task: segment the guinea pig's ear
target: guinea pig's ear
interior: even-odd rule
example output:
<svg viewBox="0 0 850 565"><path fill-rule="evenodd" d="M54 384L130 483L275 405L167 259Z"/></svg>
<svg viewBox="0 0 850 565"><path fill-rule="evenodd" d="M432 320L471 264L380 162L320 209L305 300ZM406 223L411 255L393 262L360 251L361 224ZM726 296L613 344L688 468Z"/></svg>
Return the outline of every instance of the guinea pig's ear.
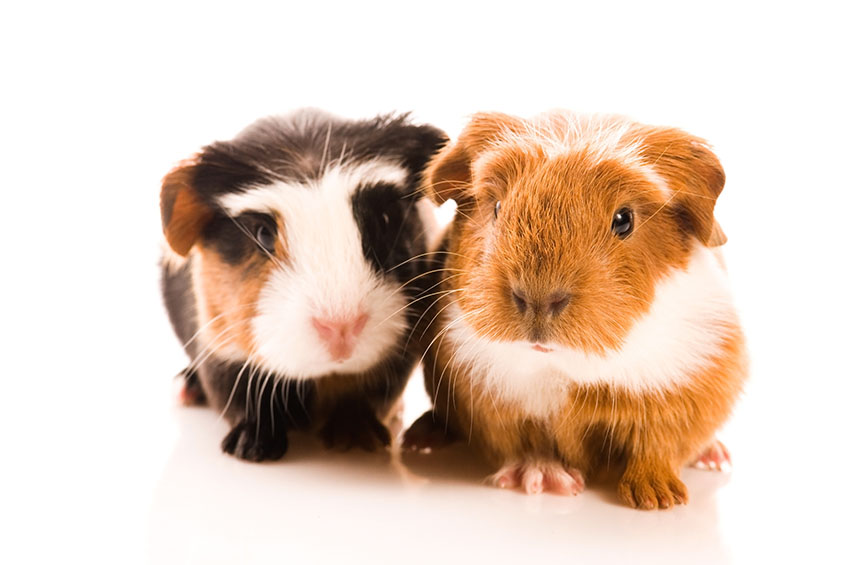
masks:
<svg viewBox="0 0 850 565"><path fill-rule="evenodd" d="M475 160L488 146L506 133L520 130L523 124L519 119L502 113L476 113L455 142L444 147L429 163L424 176L425 185L431 196L439 205L450 199L454 200L459 206L471 200L473 195L470 189L472 180L472 167Z"/></svg>
<svg viewBox="0 0 850 565"><path fill-rule="evenodd" d="M406 166L411 170L417 173L422 172L431 157L449 141L447 134L438 128L430 125L408 125L402 137L396 141L404 158Z"/></svg>
<svg viewBox="0 0 850 565"><path fill-rule="evenodd" d="M718 247L723 245L727 242L727 238L720 226L715 219L712 232L707 245L710 247Z"/></svg>
<svg viewBox="0 0 850 565"><path fill-rule="evenodd" d="M676 129L663 128L654 130L644 138L645 155L649 163L666 181L673 194L671 204L681 210L684 224L704 245L712 247L722 245L727 238L714 218L715 203L725 184L725 173L718 159L703 140Z"/></svg>
<svg viewBox="0 0 850 565"><path fill-rule="evenodd" d="M171 248L181 256L186 256L194 245L207 222L211 219L213 212L201 199L194 187L194 183L197 166L195 160L189 160L182 163L170 171L163 179L160 200L161 215L164 234Z"/></svg>

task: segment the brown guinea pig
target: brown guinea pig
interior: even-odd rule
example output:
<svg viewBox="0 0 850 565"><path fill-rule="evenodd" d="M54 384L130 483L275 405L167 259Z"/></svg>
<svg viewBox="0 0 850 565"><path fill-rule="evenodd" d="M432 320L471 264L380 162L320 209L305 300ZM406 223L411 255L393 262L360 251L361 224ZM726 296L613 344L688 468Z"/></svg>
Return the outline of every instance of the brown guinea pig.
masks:
<svg viewBox="0 0 850 565"><path fill-rule="evenodd" d="M438 443L435 427L472 441L499 469L490 479L500 487L573 494L583 490L586 475L611 461L622 463L618 494L628 505L645 509L664 508L687 501L687 489L678 476L682 465L693 462L714 468L728 463L728 455L713 435L729 415L748 373L744 340L717 247L726 240L713 218L713 208L726 179L719 161L702 140L677 129L647 126L619 117L554 112L529 120L494 113L476 114L456 142L435 155L425 174L426 188L439 203L453 198L459 208L442 247L440 295L428 311L424 378L434 406L406 432L405 446L416 450Z"/></svg>

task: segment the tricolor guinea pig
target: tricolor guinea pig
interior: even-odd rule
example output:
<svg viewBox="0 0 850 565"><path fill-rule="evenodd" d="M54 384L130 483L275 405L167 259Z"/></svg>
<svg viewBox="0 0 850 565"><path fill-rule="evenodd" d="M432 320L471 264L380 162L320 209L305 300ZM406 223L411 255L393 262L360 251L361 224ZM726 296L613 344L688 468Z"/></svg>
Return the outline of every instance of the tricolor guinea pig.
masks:
<svg viewBox="0 0 850 565"><path fill-rule="evenodd" d="M445 428L478 446L499 470L491 477L496 486L571 494L582 491L587 474L612 460L620 462L619 496L629 505L645 509L664 508L687 501L687 489L679 478L682 465L697 462L713 468L727 463L726 450L714 439L716 430L727 419L748 373L744 340L717 247L726 240L712 214L726 177L717 158L702 140L677 129L647 126L618 117L554 112L529 121L497 113L475 115L456 142L438 153L427 168L424 183L439 203L452 198L459 208L439 256L442 280L438 302L429 306L424 371L434 408L406 431L405 445L411 449L435 443L434 428Z"/></svg>
<svg viewBox="0 0 850 565"><path fill-rule="evenodd" d="M251 461L281 458L287 448L287 429L316 429L328 446L373 448L389 444L391 437L382 420L399 396L420 354L411 333L421 313L414 297L420 292L431 204L419 190L422 171L429 158L447 139L442 131L427 125L414 125L404 116L350 122L315 110L303 110L290 115L259 120L229 141L212 143L165 176L161 192L162 225L168 245L163 262L162 289L170 320L192 363L182 372L184 402L207 401L233 425L222 444L223 451Z"/></svg>

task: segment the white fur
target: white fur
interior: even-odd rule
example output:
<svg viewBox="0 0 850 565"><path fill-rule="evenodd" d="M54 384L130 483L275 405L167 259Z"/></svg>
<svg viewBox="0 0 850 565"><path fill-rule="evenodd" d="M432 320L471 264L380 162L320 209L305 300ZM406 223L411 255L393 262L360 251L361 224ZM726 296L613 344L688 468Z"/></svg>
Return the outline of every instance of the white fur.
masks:
<svg viewBox="0 0 850 565"><path fill-rule="evenodd" d="M305 184L297 183L277 183L252 188L242 192L230 193L219 198L219 204L232 215L235 216L247 211L266 212L284 211L288 205L290 186L304 191L319 192L327 198L335 198L345 203L359 184L383 182L397 184L405 183L408 175L404 168L388 160L377 159L353 165L337 165L327 168L319 181ZM316 191L317 186L320 190Z"/></svg>
<svg viewBox="0 0 850 565"><path fill-rule="evenodd" d="M515 403L531 417L546 419L561 407L566 398L566 390L572 384L608 384L628 391L642 393L664 390L687 384L695 371L708 365L736 316L733 307L724 272L715 254L700 246L693 254L686 269L675 271L657 285L655 298L649 311L633 325L620 348L598 355L553 344L544 344L554 350L545 354L534 350L529 342L498 342L479 337L465 322L457 321L462 314L456 305L446 310L451 328L446 335L458 349L454 362L472 367L473 382L506 401Z"/></svg>
<svg viewBox="0 0 850 565"><path fill-rule="evenodd" d="M273 271L259 296L258 314L252 324L257 359L264 368L295 378L312 378L333 373L352 373L367 370L384 357L390 348L404 346L398 341L406 326L404 309L406 301L397 284L390 284L373 272L363 254L360 234L350 204L350 197L360 184L377 182L406 183L408 173L402 168L383 159L351 166L339 165L328 168L319 180L303 184L279 182L220 197L219 203L233 216L248 211L272 212L280 215L288 261ZM355 317L361 312L369 313L369 317L351 357L342 363L334 362L312 325L311 318Z"/></svg>
<svg viewBox="0 0 850 565"><path fill-rule="evenodd" d="M673 193L665 179L658 173L652 165L648 164L640 164L635 166L645 177L650 182L654 184L665 198L669 198L673 196Z"/></svg>
<svg viewBox="0 0 850 565"><path fill-rule="evenodd" d="M551 157L584 150L598 162L614 158L629 166L640 165L642 146L636 142L625 144L623 139L629 132L633 124L614 115L592 114L583 114L557 110L537 116L528 127L528 131L534 143L540 143Z"/></svg>
<svg viewBox="0 0 850 565"><path fill-rule="evenodd" d="M416 203L416 210L422 224L426 240L426 249L430 251L437 246L441 238L442 232L442 228L438 221L436 214L436 206L430 199L422 198Z"/></svg>
<svg viewBox="0 0 850 565"><path fill-rule="evenodd" d="M187 259L175 252L164 239L161 243L161 263L167 273L172 273L183 267Z"/></svg>
<svg viewBox="0 0 850 565"><path fill-rule="evenodd" d="M477 169L485 165L489 159L501 155L499 149L505 146L523 145L530 142L543 148L549 158L553 158L580 151L584 151L598 162L611 159L617 160L629 167L637 169L667 197L673 194L667 183L655 170L651 163L647 163L643 153L644 149L640 141L625 143L623 139L635 124L612 115L586 115L562 111L554 111L536 117L531 123L526 124L526 130L518 133L506 131L502 140L495 142L492 146L493 151L480 156Z"/></svg>

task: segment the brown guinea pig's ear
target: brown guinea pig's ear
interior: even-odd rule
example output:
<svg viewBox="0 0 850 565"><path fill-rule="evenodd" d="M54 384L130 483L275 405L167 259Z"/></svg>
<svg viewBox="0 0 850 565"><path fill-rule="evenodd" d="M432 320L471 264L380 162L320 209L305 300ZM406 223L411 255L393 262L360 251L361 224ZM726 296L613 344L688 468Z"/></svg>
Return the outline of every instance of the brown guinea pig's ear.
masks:
<svg viewBox="0 0 850 565"><path fill-rule="evenodd" d="M669 128L658 128L650 131L643 139L644 154L649 165L666 180L672 194L671 204L681 210L683 219L687 227L704 245L713 247L724 244L727 238L714 219L715 203L725 184L725 173L717 157L708 147L705 141L690 135L680 130Z"/></svg>
<svg viewBox="0 0 850 565"><path fill-rule="evenodd" d="M727 238L720 226L715 220L713 228L711 235L707 244L710 247L718 247L723 245L727 242Z"/></svg>
<svg viewBox="0 0 850 565"><path fill-rule="evenodd" d="M425 170L424 179L426 190L439 205L452 198L459 205L471 200L473 196L470 187L472 180L472 165L476 158L491 143L497 140L506 133L521 130L522 123L519 119L502 113L481 113L475 114L455 142L449 144L434 156Z"/></svg>
<svg viewBox="0 0 850 565"><path fill-rule="evenodd" d="M213 214L209 207L203 203L194 187L194 180L196 169L195 160L189 160L182 163L170 171L163 180L160 198L160 205L163 229L166 239L173 250L181 256L186 256L194 245L202 230Z"/></svg>

